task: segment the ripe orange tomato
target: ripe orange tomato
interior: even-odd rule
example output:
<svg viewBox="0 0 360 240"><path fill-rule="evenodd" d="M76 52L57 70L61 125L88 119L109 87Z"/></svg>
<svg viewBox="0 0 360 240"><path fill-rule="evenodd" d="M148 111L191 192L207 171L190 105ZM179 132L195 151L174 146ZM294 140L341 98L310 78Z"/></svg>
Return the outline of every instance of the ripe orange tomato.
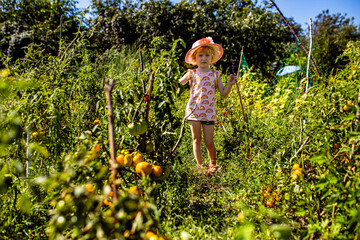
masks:
<svg viewBox="0 0 360 240"><path fill-rule="evenodd" d="M270 200L269 198L266 202L266 205L269 207L273 207L274 205L275 200L272 198Z"/></svg>
<svg viewBox="0 0 360 240"><path fill-rule="evenodd" d="M137 164L144 161L144 158L142 154L140 153L136 153L133 159L133 165L135 168Z"/></svg>
<svg viewBox="0 0 360 240"><path fill-rule="evenodd" d="M135 194L139 191L138 190L137 186L133 186L129 188L128 192L131 193Z"/></svg>
<svg viewBox="0 0 360 240"><path fill-rule="evenodd" d="M293 173L292 178L294 181L298 180L299 176L298 175L294 175Z"/></svg>
<svg viewBox="0 0 360 240"><path fill-rule="evenodd" d="M296 170L300 168L300 165L298 164L294 164L293 166L293 170Z"/></svg>
<svg viewBox="0 0 360 240"><path fill-rule="evenodd" d="M153 232L151 231L147 231L145 234L145 236L148 240L149 239L154 236L158 236Z"/></svg>
<svg viewBox="0 0 360 240"><path fill-rule="evenodd" d="M349 112L351 111L351 108L346 105L343 107L343 109L344 111Z"/></svg>
<svg viewBox="0 0 360 240"><path fill-rule="evenodd" d="M163 171L161 167L159 166L153 166L152 168L152 172L156 177L160 177L161 176Z"/></svg>
<svg viewBox="0 0 360 240"><path fill-rule="evenodd" d="M111 206L112 204L109 200L105 199L104 198L103 203L107 206Z"/></svg>
<svg viewBox="0 0 360 240"><path fill-rule="evenodd" d="M31 134L31 139L36 138L38 134L36 131L33 131Z"/></svg>
<svg viewBox="0 0 360 240"><path fill-rule="evenodd" d="M137 186L133 186L131 187L130 187L128 191L130 194L134 194L138 197L140 197L142 194L142 190L137 188Z"/></svg>
<svg viewBox="0 0 360 240"><path fill-rule="evenodd" d="M301 176L302 173L300 169L298 169L294 171L293 174L294 175Z"/></svg>
<svg viewBox="0 0 360 240"><path fill-rule="evenodd" d="M123 234L123 236L127 238L131 235L131 231L129 230L125 230Z"/></svg>
<svg viewBox="0 0 360 240"><path fill-rule="evenodd" d="M125 155L121 154L116 157L116 161L121 165L125 165L124 164Z"/></svg>
<svg viewBox="0 0 360 240"><path fill-rule="evenodd" d="M91 184L87 184L85 188L85 190L89 192L93 192L93 185Z"/></svg>
<svg viewBox="0 0 360 240"><path fill-rule="evenodd" d="M350 100L346 103L349 105L354 106L354 102L351 100Z"/></svg>
<svg viewBox="0 0 360 240"><path fill-rule="evenodd" d="M137 174L140 175L144 174L148 176L149 175L152 173L152 165L150 163L146 162L140 162L140 163L136 165L136 169L135 169Z"/></svg>
<svg viewBox="0 0 360 240"><path fill-rule="evenodd" d="M101 149L99 145L97 144L94 148L94 149L97 153L100 152Z"/></svg>
<svg viewBox="0 0 360 240"><path fill-rule="evenodd" d="M125 166L130 167L131 166L133 161L133 157L129 154L126 154L124 158L124 165L127 165Z"/></svg>

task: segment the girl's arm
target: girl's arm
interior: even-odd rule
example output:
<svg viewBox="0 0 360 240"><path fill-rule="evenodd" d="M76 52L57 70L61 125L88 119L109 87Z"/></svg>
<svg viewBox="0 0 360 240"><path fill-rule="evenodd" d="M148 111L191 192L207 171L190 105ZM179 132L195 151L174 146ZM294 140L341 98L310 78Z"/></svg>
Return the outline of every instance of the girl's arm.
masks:
<svg viewBox="0 0 360 240"><path fill-rule="evenodd" d="M183 85L187 83L190 79L190 71L188 71L179 81L180 84Z"/></svg>
<svg viewBox="0 0 360 240"><path fill-rule="evenodd" d="M221 95L225 97L230 93L232 87L237 81L237 77L235 75L231 74L229 77L229 81L226 87L224 87L223 83L222 83L220 75L218 75L217 84L218 89Z"/></svg>

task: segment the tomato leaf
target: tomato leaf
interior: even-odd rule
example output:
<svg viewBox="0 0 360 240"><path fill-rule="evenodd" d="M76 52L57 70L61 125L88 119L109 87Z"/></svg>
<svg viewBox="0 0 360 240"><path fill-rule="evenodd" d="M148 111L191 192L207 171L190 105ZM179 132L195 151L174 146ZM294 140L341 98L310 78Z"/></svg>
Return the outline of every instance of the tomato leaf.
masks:
<svg viewBox="0 0 360 240"><path fill-rule="evenodd" d="M348 121L352 120L356 118L356 115L354 114L349 114L349 115L344 117L344 120L348 120Z"/></svg>
<svg viewBox="0 0 360 240"><path fill-rule="evenodd" d="M302 209L301 210L295 211L295 213L296 215L305 216L306 212L306 210Z"/></svg>
<svg viewBox="0 0 360 240"><path fill-rule="evenodd" d="M314 155L310 160L316 163L321 164L327 162L328 160L327 156L323 154L319 154L321 155Z"/></svg>

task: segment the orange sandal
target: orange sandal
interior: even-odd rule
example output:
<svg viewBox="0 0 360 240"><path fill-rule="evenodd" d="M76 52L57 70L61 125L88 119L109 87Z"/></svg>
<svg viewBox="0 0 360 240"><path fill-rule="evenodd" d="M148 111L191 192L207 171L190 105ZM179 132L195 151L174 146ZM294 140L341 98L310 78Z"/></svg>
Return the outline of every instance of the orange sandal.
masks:
<svg viewBox="0 0 360 240"><path fill-rule="evenodd" d="M206 176L211 176L213 175L219 170L219 166L212 164L210 164L207 171Z"/></svg>
<svg viewBox="0 0 360 240"><path fill-rule="evenodd" d="M205 171L205 174L208 170L208 166L202 165L198 165L198 172L199 174L203 174Z"/></svg>

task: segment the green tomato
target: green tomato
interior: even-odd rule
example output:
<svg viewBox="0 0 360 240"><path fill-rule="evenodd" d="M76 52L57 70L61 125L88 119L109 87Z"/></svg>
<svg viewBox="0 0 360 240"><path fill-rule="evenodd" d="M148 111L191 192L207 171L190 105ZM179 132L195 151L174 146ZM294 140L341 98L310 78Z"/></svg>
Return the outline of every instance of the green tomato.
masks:
<svg viewBox="0 0 360 240"><path fill-rule="evenodd" d="M146 149L145 147L146 152L152 152L154 147L154 144L151 142L147 142L146 145Z"/></svg>
<svg viewBox="0 0 360 240"><path fill-rule="evenodd" d="M139 129L138 124L134 123L130 123L129 125L128 123L128 127L127 125L130 134L134 136L139 135Z"/></svg>
<svg viewBox="0 0 360 240"><path fill-rule="evenodd" d="M148 121L144 120L140 122L138 126L139 126L139 133L140 135L145 134L148 128Z"/></svg>

